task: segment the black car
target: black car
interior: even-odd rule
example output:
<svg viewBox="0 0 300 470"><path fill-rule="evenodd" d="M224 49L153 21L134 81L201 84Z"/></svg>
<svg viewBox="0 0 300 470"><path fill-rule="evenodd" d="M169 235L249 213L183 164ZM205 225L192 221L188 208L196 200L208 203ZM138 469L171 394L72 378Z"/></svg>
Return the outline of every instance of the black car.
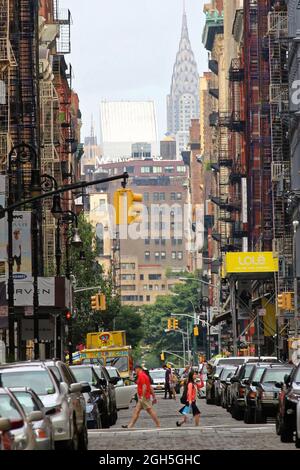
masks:
<svg viewBox="0 0 300 470"><path fill-rule="evenodd" d="M265 423L267 417L271 417L276 416L278 412L279 400L279 388L283 383L285 375L289 375L293 366L287 364L279 367L271 367L266 369L263 373L259 383L256 388L257 392L256 406L254 412L254 419L255 423Z"/></svg>
<svg viewBox="0 0 300 470"><path fill-rule="evenodd" d="M279 393L279 407L276 419L276 428L277 434L279 434L282 442L292 442L294 432L296 432L296 416L297 406L300 401L300 364L292 370L290 374L285 376L284 383Z"/></svg>
<svg viewBox="0 0 300 470"><path fill-rule="evenodd" d="M209 404L214 404L216 398L215 381L219 379L219 375L224 367L224 365L219 365L221 366L215 366L211 368L213 369L208 369L206 385L206 403Z"/></svg>
<svg viewBox="0 0 300 470"><path fill-rule="evenodd" d="M69 366L78 381L84 383L88 382L91 388L91 395L97 404L100 413L101 419L101 428L109 428L110 426L109 404L106 389L105 391L106 382L102 379L99 376L94 369L94 366L90 364L85 364L83 365Z"/></svg>
<svg viewBox="0 0 300 470"><path fill-rule="evenodd" d="M223 408L227 408L227 402L229 394L228 395L228 390L231 386L231 379L237 372L240 366L235 366L237 367L228 367L224 368L220 377L220 404Z"/></svg>
<svg viewBox="0 0 300 470"><path fill-rule="evenodd" d="M221 366L223 367L219 374L219 376L215 376L214 384L215 398L215 403L217 406L221 406L222 390L223 388L227 378L230 373L234 373L236 371L237 367L238 366L230 365L224 365L226 366Z"/></svg>
<svg viewBox="0 0 300 470"><path fill-rule="evenodd" d="M111 377L106 369L103 365L97 364L99 365L94 365L94 369L102 381L104 390L107 395L108 404L109 424L110 426L114 425L117 421L118 416L117 409L116 397L115 386L118 382L119 379L116 377Z"/></svg>
<svg viewBox="0 0 300 470"><path fill-rule="evenodd" d="M249 379L251 373L255 367L255 363L251 362L247 362L240 367L230 380L231 384L228 388L227 397L227 410L231 412L233 419L243 419L244 415L245 405L245 380Z"/></svg>
<svg viewBox="0 0 300 470"><path fill-rule="evenodd" d="M282 367L282 364L257 363L253 369L248 379L244 380L245 387L244 396L244 402L245 400L244 409L244 421L247 425L255 422L256 417L255 413L257 401L257 387L261 380L263 374L265 370L270 368Z"/></svg>

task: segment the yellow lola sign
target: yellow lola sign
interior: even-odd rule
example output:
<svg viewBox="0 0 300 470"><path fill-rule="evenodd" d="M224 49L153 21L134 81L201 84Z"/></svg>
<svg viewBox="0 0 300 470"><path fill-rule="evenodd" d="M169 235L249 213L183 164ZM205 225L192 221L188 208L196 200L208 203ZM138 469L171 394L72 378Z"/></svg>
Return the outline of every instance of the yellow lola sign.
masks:
<svg viewBox="0 0 300 470"><path fill-rule="evenodd" d="M271 252L233 252L226 254L226 266L225 270L227 274L232 273L261 273L278 272L278 258L274 258L273 253Z"/></svg>

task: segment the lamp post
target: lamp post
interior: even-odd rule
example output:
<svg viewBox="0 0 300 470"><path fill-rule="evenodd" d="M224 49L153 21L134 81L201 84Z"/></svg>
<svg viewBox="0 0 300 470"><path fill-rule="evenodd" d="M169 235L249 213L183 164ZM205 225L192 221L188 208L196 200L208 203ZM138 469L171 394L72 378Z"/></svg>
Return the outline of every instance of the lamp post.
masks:
<svg viewBox="0 0 300 470"><path fill-rule="evenodd" d="M38 165L38 155L34 147L28 144L22 143L13 147L9 153L8 158L8 208L20 200L19 184L16 197L13 194L13 162L16 166L18 172L21 166L30 162L32 164L31 177L31 184L30 189L34 197L40 193L40 173ZM14 317L14 279L13 268L14 264L13 249L13 215L14 209L7 210L8 233L8 313L9 338L9 353L11 360L15 359ZM39 353L39 336L38 313L38 233L39 229L38 224L38 202L33 202L32 236L32 264L33 286L33 305L34 327L34 356L37 360Z"/></svg>

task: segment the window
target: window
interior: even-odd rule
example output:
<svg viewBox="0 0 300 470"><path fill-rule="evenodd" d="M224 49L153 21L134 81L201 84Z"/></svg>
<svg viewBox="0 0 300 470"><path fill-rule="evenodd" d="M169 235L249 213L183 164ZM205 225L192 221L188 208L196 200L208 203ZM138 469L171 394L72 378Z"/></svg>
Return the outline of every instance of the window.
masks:
<svg viewBox="0 0 300 470"><path fill-rule="evenodd" d="M146 297L146 301L149 302L151 301L151 298L148 294Z"/></svg>
<svg viewBox="0 0 300 470"><path fill-rule="evenodd" d="M182 245L183 241L182 239L178 239L177 241L178 245Z"/></svg>
<svg viewBox="0 0 300 470"><path fill-rule="evenodd" d="M141 274L140 276L140 280L144 280L144 274Z"/></svg>
<svg viewBox="0 0 300 470"><path fill-rule="evenodd" d="M160 253L159 252L155 252L155 259L158 260L160 259Z"/></svg>
<svg viewBox="0 0 300 470"><path fill-rule="evenodd" d="M165 201L165 194L166 193L163 192L159 193L159 200Z"/></svg>
<svg viewBox="0 0 300 470"><path fill-rule="evenodd" d="M176 200L176 193L172 192L171 195L171 200Z"/></svg>
<svg viewBox="0 0 300 470"><path fill-rule="evenodd" d="M124 295L126 296L121 296L121 300L125 302L134 302L143 301L143 296L133 295Z"/></svg>
<svg viewBox="0 0 300 470"><path fill-rule="evenodd" d="M143 285L143 290L146 290L144 291L148 290L148 285Z"/></svg>
<svg viewBox="0 0 300 470"><path fill-rule="evenodd" d="M163 251L161 253L161 259L166 259L166 253L167 252Z"/></svg>
<svg viewBox="0 0 300 470"><path fill-rule="evenodd" d="M182 253L181 251L177 253L177 256L178 260L182 260L183 258L183 251Z"/></svg>
<svg viewBox="0 0 300 470"><path fill-rule="evenodd" d="M172 255L172 259L176 259L176 252L173 251L171 257Z"/></svg>
<svg viewBox="0 0 300 470"><path fill-rule="evenodd" d="M161 290L165 290L166 288L165 284L162 284L161 286Z"/></svg>
<svg viewBox="0 0 300 470"><path fill-rule="evenodd" d="M148 173L146 174L151 173L151 168L149 167L141 167L141 173L143 174Z"/></svg>
<svg viewBox="0 0 300 470"><path fill-rule="evenodd" d="M147 251L145 253L145 260L150 260L150 253L151 252Z"/></svg>
<svg viewBox="0 0 300 470"><path fill-rule="evenodd" d="M172 246L175 246L177 242L175 238L173 236L171 239ZM172 228L174 228L173 226Z"/></svg>
<svg viewBox="0 0 300 470"><path fill-rule="evenodd" d="M121 269L124 270L134 270L135 268L135 263L122 263L121 265Z"/></svg>
<svg viewBox="0 0 300 470"><path fill-rule="evenodd" d="M186 167L184 166L177 166L177 172L181 173L185 173L186 171Z"/></svg>
<svg viewBox="0 0 300 470"><path fill-rule="evenodd" d="M154 290L158 291L159 289L159 285L157 284L154 285Z"/></svg>
<svg viewBox="0 0 300 470"><path fill-rule="evenodd" d="M182 200L182 193L176 193L176 199L178 200Z"/></svg>
<svg viewBox="0 0 300 470"><path fill-rule="evenodd" d="M174 169L174 167L170 166L172 167L165 167L165 172L168 173L173 173Z"/></svg>
<svg viewBox="0 0 300 470"><path fill-rule="evenodd" d="M148 278L150 279L148 280L161 280L161 274L149 274Z"/></svg>
<svg viewBox="0 0 300 470"><path fill-rule="evenodd" d="M128 291L134 291L136 290L136 286L134 285L122 285L121 288L121 290Z"/></svg>
<svg viewBox="0 0 300 470"><path fill-rule="evenodd" d="M150 245L150 238L146 239L145 240L145 245Z"/></svg>
<svg viewBox="0 0 300 470"><path fill-rule="evenodd" d="M149 200L149 194L147 191L146 194L145 192L143 196L144 202L148 202Z"/></svg>
<svg viewBox="0 0 300 470"><path fill-rule="evenodd" d="M161 241L161 245L166 245L166 239L162 238Z"/></svg>
<svg viewBox="0 0 300 470"><path fill-rule="evenodd" d="M158 245L159 245L160 241L159 239L155 239L155 244Z"/></svg>
<svg viewBox="0 0 300 470"><path fill-rule="evenodd" d="M159 201L159 193L158 192L154 192L153 195L153 201Z"/></svg>
<svg viewBox="0 0 300 470"><path fill-rule="evenodd" d="M148 286L150 291L154 290L153 289L153 285L150 285Z"/></svg>
<svg viewBox="0 0 300 470"><path fill-rule="evenodd" d="M126 166L126 171L129 173L133 174L134 172L134 166L128 166L127 168Z"/></svg>
<svg viewBox="0 0 300 470"><path fill-rule="evenodd" d="M140 295L139 297L139 301L142 302L143 302L143 296Z"/></svg>
<svg viewBox="0 0 300 470"><path fill-rule="evenodd" d="M135 274L122 274L121 276L121 280L128 281L135 281L136 277Z"/></svg>
<svg viewBox="0 0 300 470"><path fill-rule="evenodd" d="M162 173L162 167L154 166L153 167L153 173Z"/></svg>

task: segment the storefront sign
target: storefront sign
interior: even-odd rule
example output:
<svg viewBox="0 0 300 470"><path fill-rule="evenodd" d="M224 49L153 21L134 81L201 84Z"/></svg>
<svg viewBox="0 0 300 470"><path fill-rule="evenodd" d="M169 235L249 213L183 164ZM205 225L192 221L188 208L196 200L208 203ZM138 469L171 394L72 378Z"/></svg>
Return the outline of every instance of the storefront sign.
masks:
<svg viewBox="0 0 300 470"><path fill-rule="evenodd" d="M274 258L272 252L235 252L231 253L226 253L226 273L263 273L278 272L278 258Z"/></svg>

